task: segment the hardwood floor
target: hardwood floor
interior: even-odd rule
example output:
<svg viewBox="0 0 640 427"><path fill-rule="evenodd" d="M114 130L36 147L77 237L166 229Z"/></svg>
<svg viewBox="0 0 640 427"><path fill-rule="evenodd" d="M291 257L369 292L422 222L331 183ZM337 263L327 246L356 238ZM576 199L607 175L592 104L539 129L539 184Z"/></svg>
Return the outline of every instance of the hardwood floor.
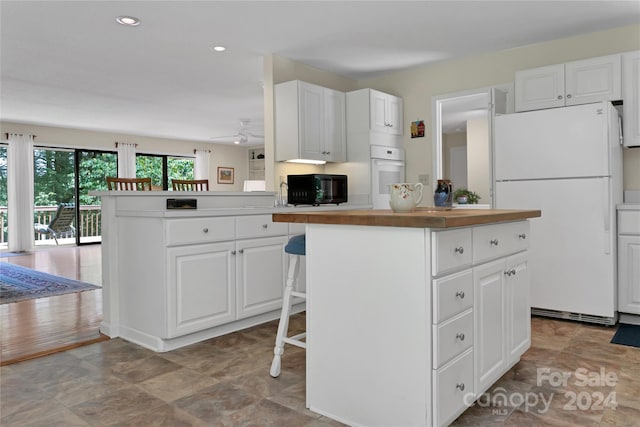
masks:
<svg viewBox="0 0 640 427"><path fill-rule="evenodd" d="M102 319L102 289L94 290L0 305L0 365L6 365L109 339L99 333L99 326ZM94 284L101 285L101 245L96 245L79 246L40 247L26 255L7 257L0 257L0 262L10 263L61 276Z"/></svg>

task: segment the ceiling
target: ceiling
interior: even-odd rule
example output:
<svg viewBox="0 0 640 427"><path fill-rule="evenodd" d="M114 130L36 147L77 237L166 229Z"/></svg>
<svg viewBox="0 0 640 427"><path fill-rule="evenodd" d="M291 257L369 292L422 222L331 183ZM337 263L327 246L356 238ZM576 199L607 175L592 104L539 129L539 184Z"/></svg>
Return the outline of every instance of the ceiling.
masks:
<svg viewBox="0 0 640 427"><path fill-rule="evenodd" d="M0 95L0 120L16 122L217 143L232 143L243 119L250 120L249 132L263 135L263 56L270 53L357 80L381 75L402 69L622 26L640 23L640 1L239 1L0 1ZM118 15L134 16L142 20L138 27L126 27L115 23ZM215 44L228 47L220 54L211 50ZM260 138L251 137L249 143L261 144Z"/></svg>

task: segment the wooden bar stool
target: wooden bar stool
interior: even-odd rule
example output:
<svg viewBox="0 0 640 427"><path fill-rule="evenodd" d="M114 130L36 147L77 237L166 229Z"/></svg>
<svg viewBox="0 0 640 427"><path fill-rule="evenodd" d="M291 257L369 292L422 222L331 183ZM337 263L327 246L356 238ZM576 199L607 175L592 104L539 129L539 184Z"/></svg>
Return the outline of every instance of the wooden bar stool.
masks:
<svg viewBox="0 0 640 427"><path fill-rule="evenodd" d="M306 255L305 246L305 234L292 236L285 248L285 253L291 254L289 269L284 291L281 315L277 332L273 359L270 371L270 375L275 378L280 375L281 365L281 357L284 352L284 343L289 344L306 349L306 342L302 340L306 338L306 332L288 337L287 335L293 297L301 298L306 300L306 293L297 290L300 257Z"/></svg>

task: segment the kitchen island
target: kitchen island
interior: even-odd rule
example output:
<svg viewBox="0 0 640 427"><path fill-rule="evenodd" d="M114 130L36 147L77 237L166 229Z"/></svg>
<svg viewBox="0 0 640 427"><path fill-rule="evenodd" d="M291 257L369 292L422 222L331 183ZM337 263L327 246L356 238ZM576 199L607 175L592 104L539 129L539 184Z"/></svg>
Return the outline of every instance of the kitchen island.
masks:
<svg viewBox="0 0 640 427"><path fill-rule="evenodd" d="M389 210L355 210L327 212L275 213L273 222L306 223L307 345L307 405L313 411L353 426L413 426L448 425L510 368L530 346L529 272L527 254L530 239L528 219L540 216L540 211L491 210L419 208L409 213L394 213Z"/></svg>
<svg viewBox="0 0 640 427"><path fill-rule="evenodd" d="M288 259L283 249L291 235L304 232L304 225L272 223L271 213L306 210L343 209L343 207L273 207L276 193L270 192L98 191L89 194L101 197L102 231L103 321L99 330L110 337L120 337L155 351L163 352L279 318ZM304 311L305 305L299 302L293 310Z"/></svg>

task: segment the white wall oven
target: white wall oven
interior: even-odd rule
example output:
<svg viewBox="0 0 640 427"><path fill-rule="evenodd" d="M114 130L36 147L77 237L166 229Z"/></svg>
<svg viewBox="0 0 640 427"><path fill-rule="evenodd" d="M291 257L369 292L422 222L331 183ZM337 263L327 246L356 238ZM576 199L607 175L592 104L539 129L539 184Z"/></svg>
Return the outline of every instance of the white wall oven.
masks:
<svg viewBox="0 0 640 427"><path fill-rule="evenodd" d="M371 181L372 187L371 192L373 209L390 209L389 200L389 185L395 183L402 183L405 179L405 166L404 151L402 148L371 145Z"/></svg>

